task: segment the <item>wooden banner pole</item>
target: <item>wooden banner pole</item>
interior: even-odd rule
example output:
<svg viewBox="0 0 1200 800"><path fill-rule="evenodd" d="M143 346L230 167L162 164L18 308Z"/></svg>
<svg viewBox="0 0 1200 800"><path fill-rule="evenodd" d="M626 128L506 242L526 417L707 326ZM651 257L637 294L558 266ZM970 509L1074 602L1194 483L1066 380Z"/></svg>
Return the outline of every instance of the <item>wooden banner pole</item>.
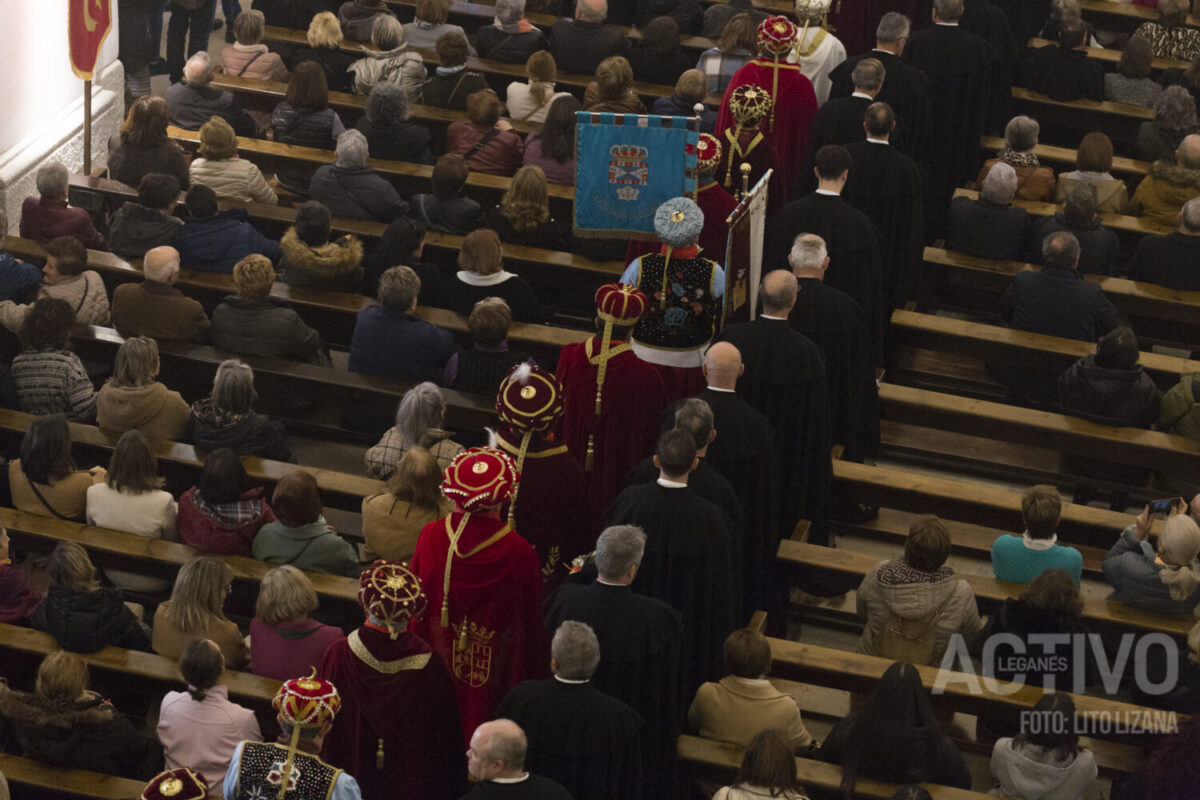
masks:
<svg viewBox="0 0 1200 800"><path fill-rule="evenodd" d="M83 132L84 142L83 170L85 176L91 176L91 165L92 147L91 143L92 107L92 80L84 80L84 125Z"/></svg>

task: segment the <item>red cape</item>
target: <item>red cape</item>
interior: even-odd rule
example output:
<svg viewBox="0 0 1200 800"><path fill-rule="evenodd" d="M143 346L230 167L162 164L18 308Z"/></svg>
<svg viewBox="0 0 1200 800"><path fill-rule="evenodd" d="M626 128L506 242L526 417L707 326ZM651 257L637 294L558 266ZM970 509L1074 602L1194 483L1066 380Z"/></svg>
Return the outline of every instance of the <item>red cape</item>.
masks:
<svg viewBox="0 0 1200 800"><path fill-rule="evenodd" d="M765 139L772 147L777 157L781 192L788 192L801 173L807 155L808 143L812 121L819 107L811 82L801 72L799 66L780 61L778 69L777 97L775 97L773 125L766 120L759 124ZM743 84L755 84L771 92L773 86L774 60L758 56L735 72L724 94L716 126L716 137L724 143L724 131L734 126L735 121L729 108L729 100L734 89Z"/></svg>
<svg viewBox="0 0 1200 800"><path fill-rule="evenodd" d="M424 641L412 633L403 633L394 641L386 633L365 626L352 634L371 657L382 663L382 672L355 654L352 642L343 638L327 648L319 674L338 688L343 703L324 746L323 759L355 777L366 796L378 800L401 800L414 797L453 798L466 792L466 765L462 747L463 738L452 680L442 658ZM379 739L383 740L383 769L377 766Z"/></svg>
<svg viewBox="0 0 1200 800"><path fill-rule="evenodd" d="M445 517L423 527L411 563L411 570L419 577L429 602L423 617L412 622L409 629L429 643L443 659L453 675L464 737L467 741L477 726L490 719L495 706L509 689L524 680L542 676L548 669L548 648L540 608L543 595L541 567L533 547L513 530L468 558L453 557L448 605L450 628L441 626L444 579L449 543ZM476 513L469 518L458 544L458 553L468 554L501 529L502 521ZM448 518L454 530L461 523L463 513L456 511ZM468 621L465 650L459 647L464 618Z"/></svg>
<svg viewBox="0 0 1200 800"><path fill-rule="evenodd" d="M654 451L658 436L657 417L667 405L666 390L658 370L628 350L610 359L607 366L600 417L595 416L596 381L598 368L588 360L585 342L568 345L562 348L555 375L564 386L565 410L563 421L563 439L569 450L581 464L585 464L589 432L594 434L594 462L589 478L593 509L603 510L624 486L626 475L634 465ZM593 352L599 353L600 339L593 338ZM614 347L624 343L612 342Z"/></svg>

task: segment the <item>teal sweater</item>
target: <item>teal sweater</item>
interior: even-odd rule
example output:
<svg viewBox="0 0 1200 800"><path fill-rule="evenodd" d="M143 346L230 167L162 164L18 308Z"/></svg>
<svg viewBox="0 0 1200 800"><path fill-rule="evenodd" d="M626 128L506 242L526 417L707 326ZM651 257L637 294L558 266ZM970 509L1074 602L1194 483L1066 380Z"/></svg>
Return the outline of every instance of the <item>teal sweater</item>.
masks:
<svg viewBox="0 0 1200 800"><path fill-rule="evenodd" d="M998 537L993 544L991 554L994 574L998 579L1025 584L1030 582L1045 570L1057 568L1067 571L1077 585L1081 582L1082 556L1077 549L1056 544L1045 550L1036 550L1025 546L1023 535L1004 534Z"/></svg>
<svg viewBox="0 0 1200 800"><path fill-rule="evenodd" d="M351 544L330 529L322 516L314 523L296 528L291 528L278 521L264 525L255 537L252 546L252 554L255 559L274 564L290 564L304 571L323 572L355 578L359 577L360 570L355 549Z"/></svg>

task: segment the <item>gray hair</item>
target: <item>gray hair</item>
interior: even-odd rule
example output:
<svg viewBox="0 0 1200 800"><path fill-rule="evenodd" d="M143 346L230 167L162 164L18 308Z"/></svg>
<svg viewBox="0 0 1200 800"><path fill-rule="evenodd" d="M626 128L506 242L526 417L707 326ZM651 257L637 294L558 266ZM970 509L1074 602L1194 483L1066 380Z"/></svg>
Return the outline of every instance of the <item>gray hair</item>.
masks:
<svg viewBox="0 0 1200 800"><path fill-rule="evenodd" d="M358 130L352 129L344 132L338 138L336 149L337 165L349 167L361 167L366 165L369 151L369 147L365 136Z"/></svg>
<svg viewBox="0 0 1200 800"><path fill-rule="evenodd" d="M66 197L69 178L69 172L65 165L58 161L53 161L39 168L36 175L36 185L39 195L46 199L58 199Z"/></svg>
<svg viewBox="0 0 1200 800"><path fill-rule="evenodd" d="M193 86L207 86L213 78L214 68L211 60L206 51L198 51L187 60L183 72L186 83Z"/></svg>
<svg viewBox="0 0 1200 800"><path fill-rule="evenodd" d="M1012 118L1005 127L1005 136L1006 146L1012 150L1022 152L1031 150L1037 145L1040 128L1039 122L1030 117L1022 115Z"/></svg>
<svg viewBox="0 0 1200 800"><path fill-rule="evenodd" d="M495 5L495 18L502 24L516 24L524 15L526 7L526 0L496 0Z"/></svg>
<svg viewBox="0 0 1200 800"><path fill-rule="evenodd" d="M168 246L160 246L151 249L143 257L143 275L148 281L170 284L180 271L180 255L174 247Z"/></svg>
<svg viewBox="0 0 1200 800"><path fill-rule="evenodd" d="M874 92L879 90L883 85L886 75L886 71L882 62L874 58L864 58L859 60L852 71L851 78L854 88L867 92Z"/></svg>
<svg viewBox="0 0 1200 800"><path fill-rule="evenodd" d="M714 417L710 405L704 400L697 398L690 398L681 402L674 415L674 424L676 429L683 430L693 437L697 450L704 448L710 443L711 435L714 425Z"/></svg>
<svg viewBox="0 0 1200 800"><path fill-rule="evenodd" d="M567 620L560 624L552 639L551 648L551 655L556 664L555 675L567 680L589 680L594 674L600 662L601 656L599 641L592 627L580 621Z"/></svg>
<svg viewBox="0 0 1200 800"><path fill-rule="evenodd" d="M445 406L444 400L436 384L425 381L408 390L401 399L396 412L395 426L400 437L400 445L404 449L414 446L422 446L428 431L442 428Z"/></svg>
<svg viewBox="0 0 1200 800"><path fill-rule="evenodd" d="M1183 205L1181 212L1181 223L1186 230L1192 233L1200 233L1200 198L1194 198Z"/></svg>
<svg viewBox="0 0 1200 800"><path fill-rule="evenodd" d="M1042 244L1042 262L1045 267L1049 267L1073 269L1080 255L1080 244L1074 234L1066 231L1059 231L1046 236Z"/></svg>
<svg viewBox="0 0 1200 800"><path fill-rule="evenodd" d="M934 0L933 6L939 20L945 22L953 22L959 20L964 11L964 4L963 0Z"/></svg>
<svg viewBox="0 0 1200 800"><path fill-rule="evenodd" d="M238 43L245 45L251 45L261 43L265 35L265 16L262 11L254 9L240 12L235 19L233 26L234 34Z"/></svg>
<svg viewBox="0 0 1200 800"><path fill-rule="evenodd" d="M211 398L215 410L237 414L245 414L251 412L256 395L253 372L249 365L239 360L232 359L221 362L218 367L214 379Z"/></svg>
<svg viewBox="0 0 1200 800"><path fill-rule="evenodd" d="M421 286L420 278L412 268L402 265L389 268L383 272L379 280L377 295L380 304L387 308L408 311L419 294Z"/></svg>
<svg viewBox="0 0 1200 800"><path fill-rule="evenodd" d="M1077 0L1052 0L1049 18L1052 21L1056 21L1062 23L1074 20L1078 20L1082 18L1082 12Z"/></svg>
<svg viewBox="0 0 1200 800"><path fill-rule="evenodd" d="M367 117L374 125L385 129L394 126L400 122L409 118L409 101L406 93L399 85L386 81L379 81L373 86L367 99L365 112Z"/></svg>
<svg viewBox="0 0 1200 800"><path fill-rule="evenodd" d="M577 0L575 10L575 17L581 21L598 22L603 22L607 19L608 7L607 0Z"/></svg>
<svg viewBox="0 0 1200 800"><path fill-rule="evenodd" d="M892 11L884 14L881 18L876 31L876 39L878 44L894 44L903 38L907 38L911 30L911 20L902 13Z"/></svg>
<svg viewBox="0 0 1200 800"><path fill-rule="evenodd" d="M160 363L157 344L152 337L127 338L118 349L114 362L114 367L110 383L115 388L146 386L154 382L155 373Z"/></svg>
<svg viewBox="0 0 1200 800"><path fill-rule="evenodd" d="M827 246L823 238L815 234L805 233L795 237L790 254L790 261L793 269L820 269L828 256Z"/></svg>
<svg viewBox="0 0 1200 800"><path fill-rule="evenodd" d="M1190 92L1182 86L1176 85L1163 90L1154 104L1155 124L1164 130L1178 132L1189 132L1197 128L1197 112L1195 102Z"/></svg>
<svg viewBox="0 0 1200 800"><path fill-rule="evenodd" d="M640 564L643 559L647 536L640 527L632 525L619 525L606 528L597 539L594 559L600 579L611 582L619 580L634 566Z"/></svg>
<svg viewBox="0 0 1200 800"><path fill-rule="evenodd" d="M371 29L371 41L380 51L389 51L398 48L404 44L403 26L396 18L387 14L376 16Z"/></svg>
<svg viewBox="0 0 1200 800"><path fill-rule="evenodd" d="M1014 167L1001 161L993 165L984 179L981 189L981 196L990 202L1000 205L1006 205L1010 203L1017 189L1018 180Z"/></svg>
<svg viewBox="0 0 1200 800"><path fill-rule="evenodd" d="M1157 8L1160 20L1164 22L1169 22L1175 25L1181 24L1186 21L1186 17L1191 5L1191 0L1159 0Z"/></svg>

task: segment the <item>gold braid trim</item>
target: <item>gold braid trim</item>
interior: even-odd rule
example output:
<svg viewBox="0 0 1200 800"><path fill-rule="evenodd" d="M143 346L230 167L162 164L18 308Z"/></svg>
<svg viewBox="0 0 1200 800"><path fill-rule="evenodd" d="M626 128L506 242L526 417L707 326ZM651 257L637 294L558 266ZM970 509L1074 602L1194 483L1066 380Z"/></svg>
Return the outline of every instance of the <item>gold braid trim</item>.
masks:
<svg viewBox="0 0 1200 800"><path fill-rule="evenodd" d="M278 800L284 800L287 791L295 756L297 752L301 726L293 723L292 732L283 769L281 775L280 790L278 796Z"/></svg>
<svg viewBox="0 0 1200 800"><path fill-rule="evenodd" d="M523 455L525 459L535 459L546 458L562 454L568 452L568 447L564 444L555 447L535 452L527 452ZM497 446L501 449L515 456L518 455L520 451L518 447L511 444L501 436L497 436Z"/></svg>
<svg viewBox="0 0 1200 800"><path fill-rule="evenodd" d="M385 674L394 674L408 670L423 669L428 663L431 657L431 653L418 654L394 661L381 661L371 654L361 640L356 629L346 638L353 654L362 662L376 671Z"/></svg>
<svg viewBox="0 0 1200 800"><path fill-rule="evenodd" d="M774 128L775 108L778 102L778 92L779 62L780 54L775 52L774 57L772 84L771 102L768 123L768 131L774 133Z"/></svg>
<svg viewBox="0 0 1200 800"><path fill-rule="evenodd" d="M464 554L458 550L458 543L464 531L470 516L470 512L463 512L463 516L456 530L451 527L451 515L446 515L445 520L445 526L449 539L443 586L443 599L441 613L441 624L443 628L449 628L449 612L448 608L451 567L455 556L465 560L494 544L512 530L511 525L505 524L493 535Z"/></svg>
<svg viewBox="0 0 1200 800"><path fill-rule="evenodd" d="M532 435L532 431L526 431L523 436L517 453L516 468L519 475L522 471L527 450L531 441ZM514 486L512 494L509 500L509 510L507 520L510 527L515 524L515 509L521 482L518 480ZM497 436L498 441L502 441L501 437Z"/></svg>
<svg viewBox="0 0 1200 800"><path fill-rule="evenodd" d="M668 270L674 247L667 244L667 250L664 257L664 262L661 291L662 295L660 302L660 311L665 309L668 286Z"/></svg>

